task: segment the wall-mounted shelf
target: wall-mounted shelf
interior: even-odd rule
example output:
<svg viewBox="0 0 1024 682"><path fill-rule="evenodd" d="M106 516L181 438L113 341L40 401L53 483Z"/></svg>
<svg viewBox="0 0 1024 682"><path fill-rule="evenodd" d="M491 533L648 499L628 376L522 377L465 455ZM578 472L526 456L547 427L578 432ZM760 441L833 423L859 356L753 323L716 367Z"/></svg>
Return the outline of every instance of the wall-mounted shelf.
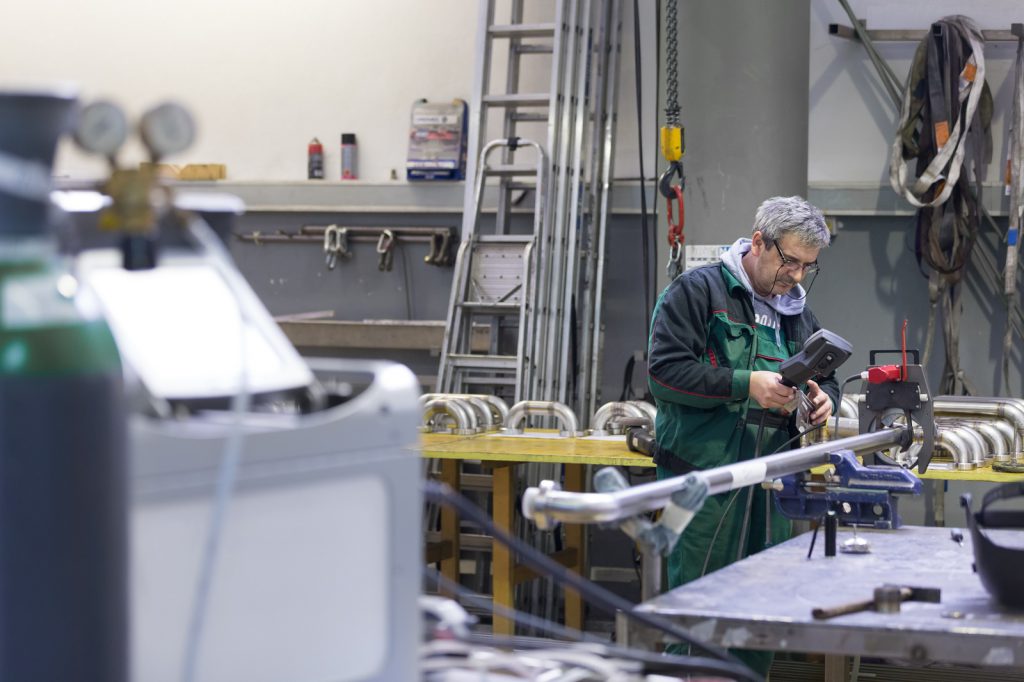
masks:
<svg viewBox="0 0 1024 682"><path fill-rule="evenodd" d="M928 29L872 29L866 31L870 39L877 42L920 42L928 33ZM987 42L1016 42L1019 36L1024 30L1024 24L1013 23L1010 30L982 30L982 35ZM857 33L853 27L844 24L832 23L829 26L829 34L848 39L859 40Z"/></svg>

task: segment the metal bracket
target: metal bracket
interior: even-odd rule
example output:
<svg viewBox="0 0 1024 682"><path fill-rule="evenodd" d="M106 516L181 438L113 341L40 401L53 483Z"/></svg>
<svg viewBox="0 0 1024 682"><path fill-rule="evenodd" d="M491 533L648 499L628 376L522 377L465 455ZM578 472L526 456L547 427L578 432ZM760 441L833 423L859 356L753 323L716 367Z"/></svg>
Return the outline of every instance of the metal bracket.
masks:
<svg viewBox="0 0 1024 682"><path fill-rule="evenodd" d="M384 229L381 233L377 243L376 250L379 255L378 262L378 269L381 271L391 271L393 263L393 259L395 240L395 234L389 229Z"/></svg>

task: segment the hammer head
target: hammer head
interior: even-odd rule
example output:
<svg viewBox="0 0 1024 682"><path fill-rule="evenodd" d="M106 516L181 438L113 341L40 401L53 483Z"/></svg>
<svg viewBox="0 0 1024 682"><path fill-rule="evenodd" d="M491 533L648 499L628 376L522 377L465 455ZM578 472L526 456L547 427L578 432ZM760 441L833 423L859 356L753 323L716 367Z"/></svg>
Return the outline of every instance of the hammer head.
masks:
<svg viewBox="0 0 1024 682"><path fill-rule="evenodd" d="M875 589L874 594L874 607L877 612L884 613L895 613L900 611L900 604L905 601L916 601L932 603L940 603L941 590L937 588L930 588L887 584Z"/></svg>
<svg viewBox="0 0 1024 682"><path fill-rule="evenodd" d="M941 599L941 589L937 588L913 587L904 587L910 590L910 595L905 598L904 601L915 601L931 603L940 603Z"/></svg>

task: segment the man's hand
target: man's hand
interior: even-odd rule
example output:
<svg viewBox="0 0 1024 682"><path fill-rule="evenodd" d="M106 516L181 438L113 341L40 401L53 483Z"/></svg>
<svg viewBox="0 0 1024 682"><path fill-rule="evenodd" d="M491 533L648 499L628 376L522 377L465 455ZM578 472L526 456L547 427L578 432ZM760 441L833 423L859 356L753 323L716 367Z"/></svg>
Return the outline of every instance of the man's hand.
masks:
<svg viewBox="0 0 1024 682"><path fill-rule="evenodd" d="M781 408L786 405L794 398L796 389L785 385L781 382L782 378L780 374L768 371L753 371L750 376L749 395L763 408Z"/></svg>
<svg viewBox="0 0 1024 682"><path fill-rule="evenodd" d="M808 419L812 425L817 425L823 423L829 418L832 413L832 405L831 400L815 381L808 379L807 384L809 389L807 396L812 406Z"/></svg>

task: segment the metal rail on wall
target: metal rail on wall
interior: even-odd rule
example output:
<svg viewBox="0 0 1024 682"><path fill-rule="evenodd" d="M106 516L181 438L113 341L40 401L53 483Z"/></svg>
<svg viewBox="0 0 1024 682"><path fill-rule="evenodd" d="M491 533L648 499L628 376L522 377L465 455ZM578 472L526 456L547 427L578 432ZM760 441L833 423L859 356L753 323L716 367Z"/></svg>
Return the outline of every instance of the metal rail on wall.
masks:
<svg viewBox="0 0 1024 682"><path fill-rule="evenodd" d="M270 233L255 231L234 235L241 241L257 245L289 243L318 243L323 245L326 267L331 270L341 261L352 256L349 245L355 243L375 243L377 256L379 270L390 270L395 247L400 243L425 243L430 245L430 252L423 258L426 264L442 267L452 265L452 246L457 240L455 226L428 227L418 226L387 227L383 226L343 226L331 224L326 226L306 225L295 231L278 230Z"/></svg>

